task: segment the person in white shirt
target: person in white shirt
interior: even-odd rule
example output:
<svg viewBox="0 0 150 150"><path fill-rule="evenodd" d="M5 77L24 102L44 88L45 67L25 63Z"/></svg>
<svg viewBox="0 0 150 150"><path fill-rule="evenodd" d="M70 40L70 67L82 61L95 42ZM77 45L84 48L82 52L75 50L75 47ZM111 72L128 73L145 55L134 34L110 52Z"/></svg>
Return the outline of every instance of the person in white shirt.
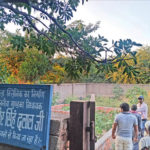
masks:
<svg viewBox="0 0 150 150"><path fill-rule="evenodd" d="M148 149L149 150L150 148L150 121L148 121L145 123L145 127L146 135L142 138L140 139L139 146L139 150L147 150Z"/></svg>
<svg viewBox="0 0 150 150"><path fill-rule="evenodd" d="M139 96L138 98L137 111L141 116L142 121L141 136L144 136L145 124L147 120L148 112L148 107L146 103L144 101L144 97L143 96Z"/></svg>

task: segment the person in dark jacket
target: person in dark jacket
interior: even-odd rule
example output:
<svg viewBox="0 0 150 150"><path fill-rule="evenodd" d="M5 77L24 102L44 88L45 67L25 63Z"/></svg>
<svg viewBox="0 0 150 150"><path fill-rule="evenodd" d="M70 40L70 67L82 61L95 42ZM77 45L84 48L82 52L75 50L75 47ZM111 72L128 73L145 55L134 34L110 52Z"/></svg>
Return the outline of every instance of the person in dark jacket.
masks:
<svg viewBox="0 0 150 150"><path fill-rule="evenodd" d="M137 105L132 105L131 108L131 112L130 110L131 114L132 114L137 118L138 126L138 133L139 133L138 137L138 141L137 142L133 142L133 150L139 150L138 143L141 137L141 132L142 124L141 115L136 111L137 109ZM134 136L134 129L133 131L133 138Z"/></svg>

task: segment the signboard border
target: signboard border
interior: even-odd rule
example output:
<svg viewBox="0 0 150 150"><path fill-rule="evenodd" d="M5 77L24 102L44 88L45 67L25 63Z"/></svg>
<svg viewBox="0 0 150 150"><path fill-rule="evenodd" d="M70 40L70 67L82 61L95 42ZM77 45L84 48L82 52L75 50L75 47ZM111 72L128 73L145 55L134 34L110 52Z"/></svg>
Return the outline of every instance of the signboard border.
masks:
<svg viewBox="0 0 150 150"><path fill-rule="evenodd" d="M39 146L37 149L37 147L27 144L24 143L15 145L12 141L7 140L6 142L4 141L0 141L1 144L4 144L17 147L33 150L38 150L36 149L43 150L48 150L49 148L49 142L50 128L51 112L51 106L53 94L53 85L39 85L35 84L37 85L29 84L0 84L0 88L15 88L22 89L20 88L25 89L41 89L49 91L46 95L46 97L45 99L49 100L48 101L48 107L46 107L45 113L46 111L45 117L46 115L47 122L44 127L44 131L43 132L45 136L44 135L43 144L42 142L43 146L43 147L40 148ZM16 141L16 143L21 143L18 141Z"/></svg>

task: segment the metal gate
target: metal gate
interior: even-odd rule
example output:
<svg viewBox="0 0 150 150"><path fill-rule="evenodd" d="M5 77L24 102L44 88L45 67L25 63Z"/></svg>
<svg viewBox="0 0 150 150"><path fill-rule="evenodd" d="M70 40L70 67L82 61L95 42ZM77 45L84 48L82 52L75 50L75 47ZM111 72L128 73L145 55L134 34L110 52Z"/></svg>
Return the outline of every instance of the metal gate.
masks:
<svg viewBox="0 0 150 150"><path fill-rule="evenodd" d="M70 119L69 132L70 138L69 136L70 146L70 150L95 150L95 97L93 94L90 101L77 100L70 103Z"/></svg>

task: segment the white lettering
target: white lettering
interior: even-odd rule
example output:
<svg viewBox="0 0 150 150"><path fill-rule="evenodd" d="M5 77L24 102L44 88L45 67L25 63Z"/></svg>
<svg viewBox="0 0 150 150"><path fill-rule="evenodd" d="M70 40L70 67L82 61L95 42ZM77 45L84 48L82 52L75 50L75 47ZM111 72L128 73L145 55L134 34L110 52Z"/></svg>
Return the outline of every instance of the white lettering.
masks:
<svg viewBox="0 0 150 150"><path fill-rule="evenodd" d="M9 107L9 101L6 101L5 97L3 100L0 100L0 106L7 107Z"/></svg>
<svg viewBox="0 0 150 150"><path fill-rule="evenodd" d="M24 91L24 96L25 98L29 98L30 96L30 91Z"/></svg>
<svg viewBox="0 0 150 150"><path fill-rule="evenodd" d="M13 108L8 108L6 111L6 115L5 126L10 127L12 128L10 129L14 129L15 121L17 112L16 114L16 110L13 111Z"/></svg>
<svg viewBox="0 0 150 150"><path fill-rule="evenodd" d="M12 133L11 129L8 133L8 139L11 139L12 137Z"/></svg>
<svg viewBox="0 0 150 150"><path fill-rule="evenodd" d="M36 134L34 138L34 144L36 145L41 143L42 141L38 135Z"/></svg>
<svg viewBox="0 0 150 150"><path fill-rule="evenodd" d="M12 139L19 140L20 142L21 134L18 134L14 131L13 130Z"/></svg>
<svg viewBox="0 0 150 150"><path fill-rule="evenodd" d="M30 102L27 98L26 103L26 108L29 109L37 109L41 110L42 108L42 103L32 102Z"/></svg>
<svg viewBox="0 0 150 150"><path fill-rule="evenodd" d="M11 107L16 108L24 108L24 102L20 101L11 101Z"/></svg>
<svg viewBox="0 0 150 150"><path fill-rule="evenodd" d="M25 142L27 137L27 135L22 135L21 140L21 141Z"/></svg>
<svg viewBox="0 0 150 150"><path fill-rule="evenodd" d="M40 89L41 90L37 90L33 89L31 91L31 97L36 98L43 98L44 100L45 92Z"/></svg>
<svg viewBox="0 0 150 150"><path fill-rule="evenodd" d="M4 90L0 90L0 97L4 97Z"/></svg>
<svg viewBox="0 0 150 150"><path fill-rule="evenodd" d="M34 115L30 114L26 114L20 113L18 114L19 116L17 120L17 127L20 132L22 129L26 129L31 130L33 129L33 125L34 121L33 123L34 119Z"/></svg>
<svg viewBox="0 0 150 150"><path fill-rule="evenodd" d="M6 131L1 131L0 129L0 137L6 138L7 136L7 131L5 130Z"/></svg>
<svg viewBox="0 0 150 150"><path fill-rule="evenodd" d="M41 110L39 115L35 115L37 116L35 117L40 119L37 121L36 120L35 129L37 131L43 131L43 124L45 116L44 118L44 112L42 111Z"/></svg>
<svg viewBox="0 0 150 150"><path fill-rule="evenodd" d="M0 126L3 126L3 123L5 112L3 112L1 106L0 109Z"/></svg>
<svg viewBox="0 0 150 150"><path fill-rule="evenodd" d="M7 97L12 97L13 98L18 97L22 97L23 95L22 96L22 91L18 90L20 89L14 88L8 88L7 91Z"/></svg>
<svg viewBox="0 0 150 150"><path fill-rule="evenodd" d="M34 136L27 136L27 143L30 144L33 142Z"/></svg>

